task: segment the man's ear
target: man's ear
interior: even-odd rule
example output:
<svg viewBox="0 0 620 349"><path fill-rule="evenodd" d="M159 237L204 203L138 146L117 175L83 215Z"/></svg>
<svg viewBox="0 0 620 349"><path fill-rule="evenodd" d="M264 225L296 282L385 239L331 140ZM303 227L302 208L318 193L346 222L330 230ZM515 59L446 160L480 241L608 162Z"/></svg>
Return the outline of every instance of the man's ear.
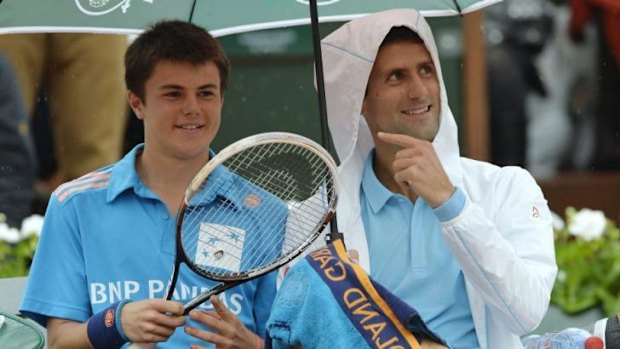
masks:
<svg viewBox="0 0 620 349"><path fill-rule="evenodd" d="M128 102L131 108L138 119L143 120L144 118L143 104L141 99L134 93L132 91L128 91L127 98L128 98Z"/></svg>

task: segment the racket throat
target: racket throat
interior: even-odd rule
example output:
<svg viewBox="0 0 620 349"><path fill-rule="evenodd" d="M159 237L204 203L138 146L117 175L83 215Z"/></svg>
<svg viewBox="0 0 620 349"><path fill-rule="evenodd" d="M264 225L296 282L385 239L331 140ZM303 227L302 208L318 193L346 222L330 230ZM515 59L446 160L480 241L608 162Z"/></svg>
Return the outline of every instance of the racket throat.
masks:
<svg viewBox="0 0 620 349"><path fill-rule="evenodd" d="M216 295L220 293L241 283L242 282L236 281L229 281L223 282L218 284L212 288L202 293L184 305L184 310L183 315L188 315L189 312L208 300L211 296Z"/></svg>

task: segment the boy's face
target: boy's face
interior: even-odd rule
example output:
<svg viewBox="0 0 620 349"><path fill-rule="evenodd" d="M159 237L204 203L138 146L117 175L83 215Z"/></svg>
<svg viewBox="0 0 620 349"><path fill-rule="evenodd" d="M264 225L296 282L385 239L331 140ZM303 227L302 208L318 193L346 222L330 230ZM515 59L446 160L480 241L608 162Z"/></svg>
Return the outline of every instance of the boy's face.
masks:
<svg viewBox="0 0 620 349"><path fill-rule="evenodd" d="M418 139L432 141L438 132L440 111L440 87L435 67L429 52L423 44L403 41L388 43L381 47L378 53L371 72L367 87L367 93L362 106L362 112L373 135L380 131L408 135Z"/></svg>
<svg viewBox="0 0 620 349"><path fill-rule="evenodd" d="M129 102L137 117L144 120L145 136L145 151L156 152L160 155L189 160L198 157L204 157L205 162L208 158L208 149L220 126L221 110L223 103L223 97L221 93L219 72L216 65L212 61L197 66L184 62L162 61L157 63L150 77L145 83L144 94L144 101L129 91Z"/></svg>

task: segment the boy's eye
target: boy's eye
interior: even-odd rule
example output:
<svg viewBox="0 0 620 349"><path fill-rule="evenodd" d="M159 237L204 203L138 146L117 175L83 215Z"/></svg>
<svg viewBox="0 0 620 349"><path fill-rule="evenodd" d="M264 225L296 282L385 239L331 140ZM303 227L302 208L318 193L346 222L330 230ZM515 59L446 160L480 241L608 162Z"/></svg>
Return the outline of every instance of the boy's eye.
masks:
<svg viewBox="0 0 620 349"><path fill-rule="evenodd" d="M198 94L200 97L209 97L214 95L214 93L213 92L209 90L204 90L206 91L199 91Z"/></svg>
<svg viewBox="0 0 620 349"><path fill-rule="evenodd" d="M165 93L164 96L173 98L176 97L178 97L182 94L178 91L172 91Z"/></svg>

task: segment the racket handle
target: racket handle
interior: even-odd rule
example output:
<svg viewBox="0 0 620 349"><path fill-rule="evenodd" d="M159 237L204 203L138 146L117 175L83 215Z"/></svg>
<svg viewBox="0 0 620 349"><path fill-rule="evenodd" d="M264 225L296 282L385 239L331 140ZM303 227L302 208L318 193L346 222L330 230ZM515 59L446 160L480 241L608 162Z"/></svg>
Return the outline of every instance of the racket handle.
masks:
<svg viewBox="0 0 620 349"><path fill-rule="evenodd" d="M213 295L218 294L223 291L232 286L230 286L224 283L221 283L209 290L204 291L199 295L184 305L184 310L183 315L188 315L189 312L197 307L209 299Z"/></svg>
<svg viewBox="0 0 620 349"><path fill-rule="evenodd" d="M189 312L209 299L212 295L216 295L230 288L242 283L242 281L236 281L232 280L234 281L229 281L220 283L214 287L210 289L205 291L184 305L184 310L183 315L188 315Z"/></svg>
<svg viewBox="0 0 620 349"><path fill-rule="evenodd" d="M204 292L184 305L184 309L183 314L184 316L188 315L189 312L194 309L198 306L203 303L210 298L210 296L214 294L211 290Z"/></svg>

